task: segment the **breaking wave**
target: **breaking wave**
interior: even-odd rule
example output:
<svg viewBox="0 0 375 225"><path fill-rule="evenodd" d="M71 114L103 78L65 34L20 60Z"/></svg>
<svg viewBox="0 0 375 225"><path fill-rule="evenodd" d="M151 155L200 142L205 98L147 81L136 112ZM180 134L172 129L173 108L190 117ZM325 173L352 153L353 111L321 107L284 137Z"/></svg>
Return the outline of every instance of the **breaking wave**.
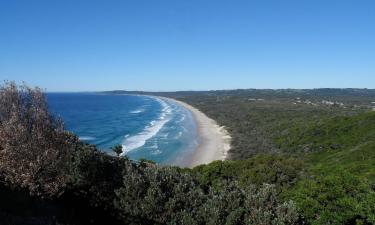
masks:
<svg viewBox="0 0 375 225"><path fill-rule="evenodd" d="M78 138L80 139L78 140L85 141L89 141L97 139L94 137L86 136L82 136Z"/></svg>
<svg viewBox="0 0 375 225"><path fill-rule="evenodd" d="M132 136L125 137L125 139L122 146L123 146L123 155L127 154L129 152L139 148L145 145L147 141L153 137L163 128L166 123L170 121L171 117L172 110L171 106L167 104L167 102L159 98L154 97L150 97L157 101L161 106L162 108L161 113L158 119L156 120L151 121L148 126L146 126L144 130L137 134Z"/></svg>

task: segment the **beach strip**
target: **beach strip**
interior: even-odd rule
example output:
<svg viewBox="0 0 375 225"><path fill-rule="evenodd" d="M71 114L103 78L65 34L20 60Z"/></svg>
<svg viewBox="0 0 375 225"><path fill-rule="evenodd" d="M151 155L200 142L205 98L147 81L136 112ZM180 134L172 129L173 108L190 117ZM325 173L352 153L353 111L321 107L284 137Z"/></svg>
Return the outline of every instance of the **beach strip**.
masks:
<svg viewBox="0 0 375 225"><path fill-rule="evenodd" d="M231 137L227 131L224 126L219 126L216 121L212 119L207 116L202 112L194 107L184 102L175 99L169 98L165 98L172 101L173 101L189 110L192 114L197 124L199 139L199 144L197 148L194 152L190 160L191 161L186 163L190 167L194 167L199 165L206 164L218 160L226 160L231 147L230 143L231 141Z"/></svg>

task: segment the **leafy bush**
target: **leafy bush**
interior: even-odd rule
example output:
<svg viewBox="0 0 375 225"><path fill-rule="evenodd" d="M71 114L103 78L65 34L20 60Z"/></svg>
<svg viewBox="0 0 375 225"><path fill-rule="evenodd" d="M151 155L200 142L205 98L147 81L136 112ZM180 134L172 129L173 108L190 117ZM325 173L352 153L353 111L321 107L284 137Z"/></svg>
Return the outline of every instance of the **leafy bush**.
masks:
<svg viewBox="0 0 375 225"><path fill-rule="evenodd" d="M199 166L193 169L200 181L202 183L215 186L216 183L222 180L237 180L242 187L247 187L253 185L257 185L259 186L265 183L274 184L277 189L280 189L294 185L304 172L305 168L303 161L296 158L286 156L271 154L260 154L245 160L227 161L218 161L205 165Z"/></svg>
<svg viewBox="0 0 375 225"><path fill-rule="evenodd" d="M8 83L0 89L0 176L4 178L10 185L28 188L31 193L48 197L56 196L62 193L68 181L67 173L70 154L75 148L78 139L64 131L61 121L53 118L49 113L44 95L41 90L37 88L33 89L25 86L18 86L13 83Z"/></svg>
<svg viewBox="0 0 375 225"><path fill-rule="evenodd" d="M300 182L297 186L291 193L292 200L294 200L304 216L307 222L314 225L321 225L330 224L334 225L349 224L375 224L375 190L371 188L370 184L364 180L345 171L339 173L322 177L317 177L313 179L306 179Z"/></svg>
<svg viewBox="0 0 375 225"><path fill-rule="evenodd" d="M285 203L281 203L278 199L274 186L270 185L264 185L258 188L250 187L246 190L240 188L236 182L223 182L219 184L217 188L209 188L207 192L196 182L190 174L182 173L176 168L167 167L163 168L150 166L142 170L132 167L128 169L124 175L124 185L120 189L116 190L115 207L125 221L130 218L134 222L136 218L140 222L154 223L159 224L226 224L230 225L261 224L296 224L298 219L297 210L292 202Z"/></svg>
<svg viewBox="0 0 375 225"><path fill-rule="evenodd" d="M69 182L67 187L67 191L72 192L81 197L90 201L91 205L105 209L113 209L112 202L115 195L114 190L122 185L122 172L128 164L132 163L128 160L109 156L104 153L97 150L95 146L80 143L79 147L77 149L72 155L69 167Z"/></svg>
<svg viewBox="0 0 375 225"><path fill-rule="evenodd" d="M369 112L349 117L343 116L322 120L317 123L315 122L308 124L308 126L304 126L298 125L290 128L282 135L275 139L280 147L288 151L301 151L310 152L326 150L327 151L341 150L357 146L359 144L367 143L367 142L372 141L375 136L375 112Z"/></svg>

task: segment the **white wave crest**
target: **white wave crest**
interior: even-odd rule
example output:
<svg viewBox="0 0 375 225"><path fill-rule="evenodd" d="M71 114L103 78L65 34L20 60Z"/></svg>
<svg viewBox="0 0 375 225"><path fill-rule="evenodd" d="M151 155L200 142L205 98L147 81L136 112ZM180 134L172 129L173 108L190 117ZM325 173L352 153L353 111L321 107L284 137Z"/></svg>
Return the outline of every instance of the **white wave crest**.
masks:
<svg viewBox="0 0 375 225"><path fill-rule="evenodd" d="M86 136L82 136L78 138L80 139L78 140L84 141L88 141L97 139L94 137Z"/></svg>
<svg viewBox="0 0 375 225"><path fill-rule="evenodd" d="M138 109L140 110L135 110L129 112L132 114L138 114L144 112L144 109Z"/></svg>
<svg viewBox="0 0 375 225"><path fill-rule="evenodd" d="M181 130L179 133L178 131L178 135L174 138L177 139L178 139L182 137L183 133Z"/></svg>
<svg viewBox="0 0 375 225"><path fill-rule="evenodd" d="M162 106L162 110L161 114L158 119L158 120L151 121L149 125L141 132L136 135L128 137L126 137L123 143L123 155L124 155L131 151L139 148L145 145L147 140L148 140L153 137L163 128L166 123L170 121L170 115L172 112L172 108L164 101L158 98L152 98L155 99Z"/></svg>

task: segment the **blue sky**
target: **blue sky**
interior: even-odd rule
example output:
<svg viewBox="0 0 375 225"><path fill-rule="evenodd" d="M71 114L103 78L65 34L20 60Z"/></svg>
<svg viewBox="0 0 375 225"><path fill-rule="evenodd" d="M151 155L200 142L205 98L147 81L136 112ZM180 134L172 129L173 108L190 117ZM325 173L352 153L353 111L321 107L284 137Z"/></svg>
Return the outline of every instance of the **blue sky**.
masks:
<svg viewBox="0 0 375 225"><path fill-rule="evenodd" d="M358 87L375 88L375 0L270 0L248 1L228 0L147 0L119 1L39 0L0 0L0 80L24 81L31 85L37 85L50 91L90 91L120 89L135 90L194 90L252 88L309 88L332 87Z"/></svg>

